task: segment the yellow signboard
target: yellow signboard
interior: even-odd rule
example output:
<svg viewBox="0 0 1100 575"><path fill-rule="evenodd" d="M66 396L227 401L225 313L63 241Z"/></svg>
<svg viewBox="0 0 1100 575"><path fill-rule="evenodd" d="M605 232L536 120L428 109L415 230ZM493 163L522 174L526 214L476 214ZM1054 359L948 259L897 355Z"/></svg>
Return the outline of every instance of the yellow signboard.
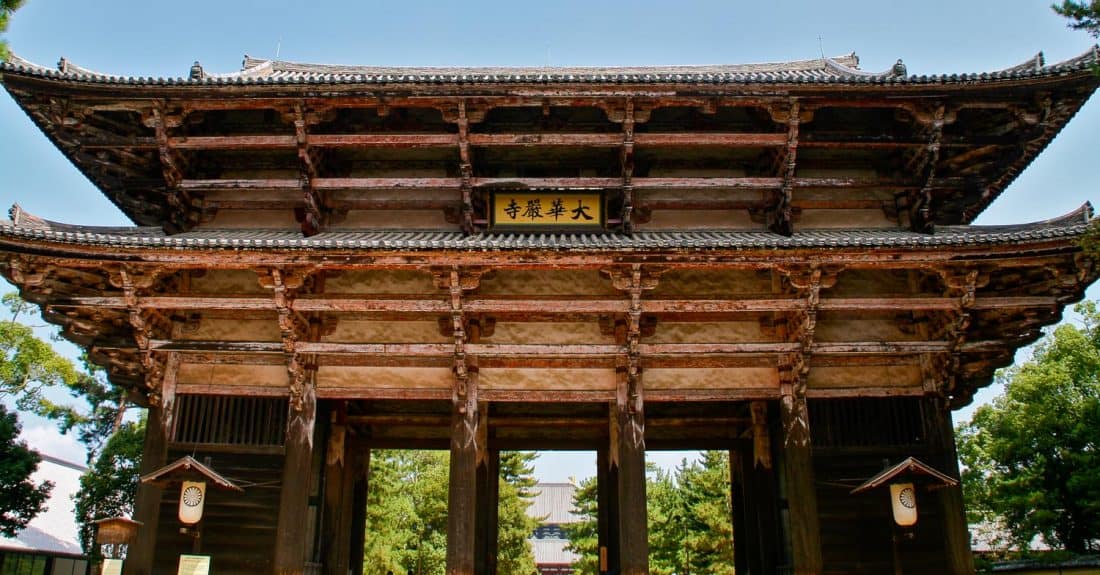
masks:
<svg viewBox="0 0 1100 575"><path fill-rule="evenodd" d="M600 192L564 192L563 191L495 191L492 196L492 224L494 228L533 227L548 229L565 228L569 229L584 228L602 229L604 221L602 198Z"/></svg>
<svg viewBox="0 0 1100 575"><path fill-rule="evenodd" d="M177 575L209 575L210 569L210 556L181 554L179 560Z"/></svg>
<svg viewBox="0 0 1100 575"><path fill-rule="evenodd" d="M104 559L101 570L101 575L122 575L123 560L119 559Z"/></svg>

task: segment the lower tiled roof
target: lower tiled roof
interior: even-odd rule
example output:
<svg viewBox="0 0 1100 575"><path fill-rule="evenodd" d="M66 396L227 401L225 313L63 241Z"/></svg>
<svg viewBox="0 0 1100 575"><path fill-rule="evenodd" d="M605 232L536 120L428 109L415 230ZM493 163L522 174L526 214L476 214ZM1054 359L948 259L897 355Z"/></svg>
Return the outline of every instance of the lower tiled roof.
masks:
<svg viewBox="0 0 1100 575"><path fill-rule="evenodd" d="M1080 237L1090 225L1091 206L1087 204L1060 218L1028 224L992 226L939 226L930 235L898 229L818 229L797 231L789 237L763 230L698 230L644 231L631 234L605 233L485 233L466 235L459 231L403 230L331 230L306 238L298 230L234 229L204 229L170 235L155 227L109 228L61 224L35 218L0 223L0 239L49 241L59 243L127 248L240 249L286 250L387 250L402 251L435 250L476 251L542 250L623 251L681 249L694 250L904 247L923 248L946 246L982 246Z"/></svg>

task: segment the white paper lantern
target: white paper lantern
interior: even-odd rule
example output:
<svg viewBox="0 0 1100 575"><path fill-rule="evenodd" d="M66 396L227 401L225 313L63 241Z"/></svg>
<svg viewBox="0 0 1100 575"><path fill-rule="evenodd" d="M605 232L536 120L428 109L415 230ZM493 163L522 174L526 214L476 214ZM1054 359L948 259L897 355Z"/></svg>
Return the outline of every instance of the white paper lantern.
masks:
<svg viewBox="0 0 1100 575"><path fill-rule="evenodd" d="M894 519L899 526L905 527L909 527L917 523L917 511L916 494L913 483L895 483L889 485Z"/></svg>
<svg viewBox="0 0 1100 575"><path fill-rule="evenodd" d="M203 512L205 500L206 482L183 481L181 488L178 517L180 521L186 525L192 525L196 524L201 520Z"/></svg>

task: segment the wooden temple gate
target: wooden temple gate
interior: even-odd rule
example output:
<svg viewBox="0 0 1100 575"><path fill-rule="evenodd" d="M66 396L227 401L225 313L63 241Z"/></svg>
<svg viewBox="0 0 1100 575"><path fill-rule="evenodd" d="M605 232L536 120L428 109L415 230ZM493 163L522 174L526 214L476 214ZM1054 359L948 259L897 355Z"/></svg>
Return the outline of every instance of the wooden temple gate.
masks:
<svg viewBox="0 0 1100 575"><path fill-rule="evenodd" d="M901 64L882 74L862 72L853 57L757 66L576 70L409 70L307 65L247 59L239 74L208 76L197 63L186 80L103 77L63 61L56 71L17 60L0 66L3 84L47 136L138 225L127 229L65 225L12 209L12 222L0 224L0 272L150 413L143 466L150 471L187 453L246 486L244 494L209 493L201 540L218 573L361 572L370 450L400 447L450 450L447 574L495 573L498 454L512 449L583 449L597 452L601 567L629 575L647 573L646 449L729 449L737 573L973 573L960 489L920 492L919 526L897 539L886 497L851 495L852 488L894 462L914 456L951 477L958 474L950 416L1084 292L1097 270L1077 243L1090 227L1090 207L1049 222L989 227L968 225L1059 131L1097 86L1095 52L1050 67L1040 58L1007 71L962 77L908 76ZM145 485L139 493L136 518L145 522L125 566L129 574L169 573L194 542L175 522L176 496Z"/></svg>

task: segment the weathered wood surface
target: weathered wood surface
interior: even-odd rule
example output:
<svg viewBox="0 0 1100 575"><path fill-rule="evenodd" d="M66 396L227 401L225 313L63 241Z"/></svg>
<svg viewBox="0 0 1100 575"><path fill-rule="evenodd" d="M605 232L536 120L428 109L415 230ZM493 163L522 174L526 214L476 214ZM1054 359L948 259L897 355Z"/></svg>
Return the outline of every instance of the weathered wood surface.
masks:
<svg viewBox="0 0 1100 575"><path fill-rule="evenodd" d="M146 432L142 455L141 474L151 473L167 464L167 450L174 428L176 381L179 359L177 354L169 354L162 372L159 405L150 406L147 415ZM143 524L133 544L129 546L127 560L124 565L127 575L148 575L152 573L157 546L157 537L160 521L161 502L164 494L162 489L146 484L140 484L135 497L133 518Z"/></svg>
<svg viewBox="0 0 1100 575"><path fill-rule="evenodd" d="M301 575L304 571L307 554L307 538L308 522L302 520L308 515L311 472L317 411L316 395L312 383L307 383L302 394L300 407L291 406L288 421L279 505L279 522L274 553L274 567L276 575Z"/></svg>

